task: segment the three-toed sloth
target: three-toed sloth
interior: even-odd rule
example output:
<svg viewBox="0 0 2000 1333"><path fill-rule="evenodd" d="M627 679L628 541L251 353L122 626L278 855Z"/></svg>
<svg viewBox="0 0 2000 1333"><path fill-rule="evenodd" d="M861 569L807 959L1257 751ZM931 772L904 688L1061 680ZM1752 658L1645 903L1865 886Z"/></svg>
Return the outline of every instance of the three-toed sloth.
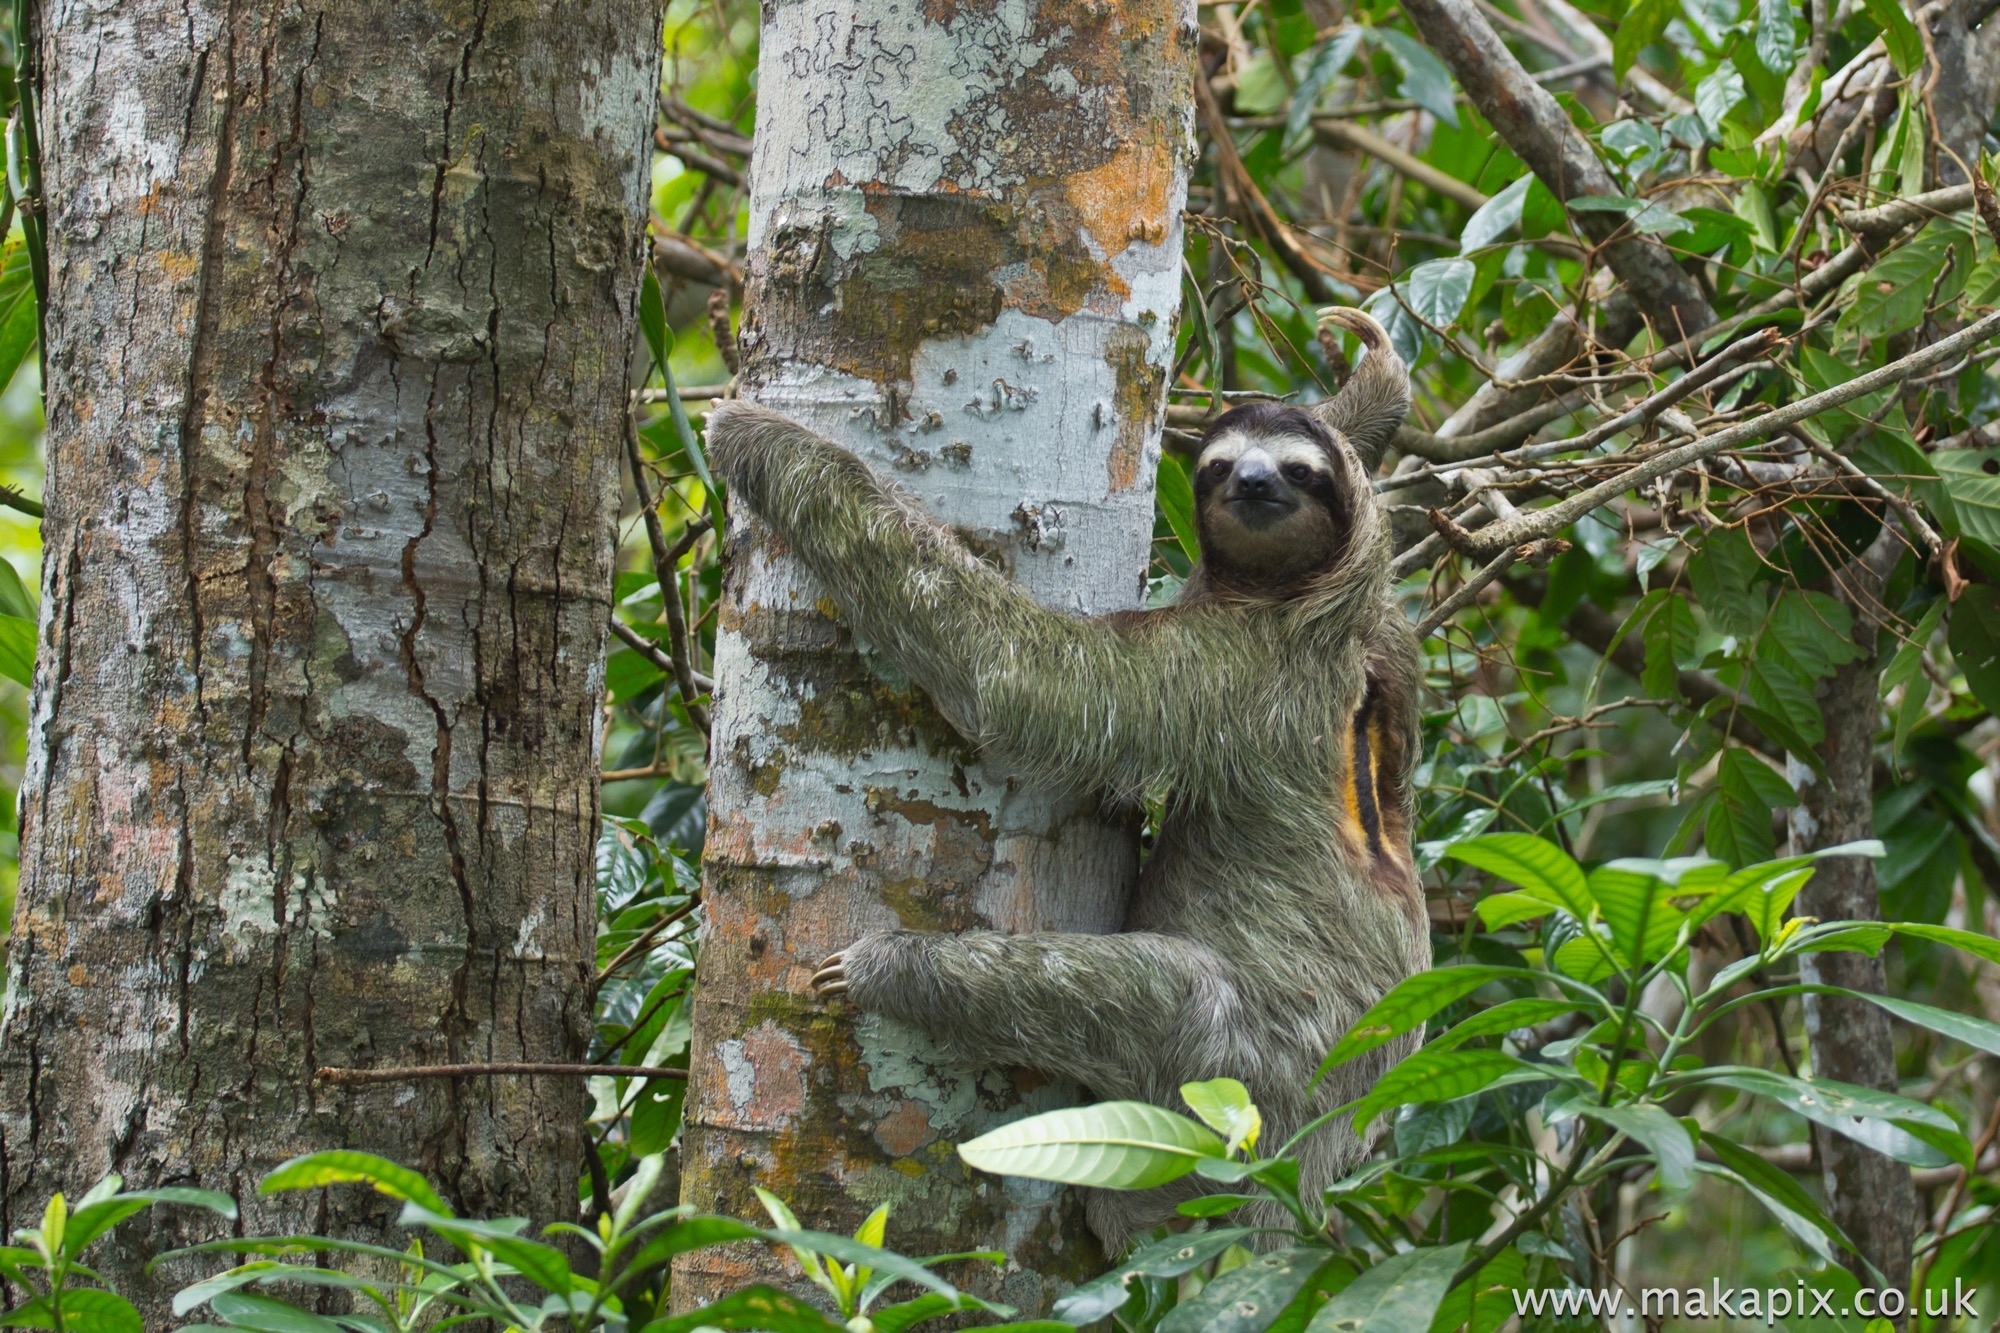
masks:
<svg viewBox="0 0 2000 1333"><path fill-rule="evenodd" d="M1418 645L1390 595L1388 530L1370 484L1370 470L1410 407L1408 374L1372 318L1341 309L1323 317L1356 331L1368 350L1340 394L1309 409L1259 401L1227 411L1206 434L1194 474L1201 559L1173 607L1084 619L1045 608L978 558L852 455L773 412L744 401L721 404L708 419L709 454L731 489L825 585L851 628L927 691L946 720L1003 766L1042 782L1132 800L1164 788L1166 811L1120 934L883 931L862 937L820 966L820 991L924 1029L971 1065L1030 1067L1077 1080L1098 1097L1176 1106L1185 1081L1239 1077L1265 1114L1265 1146L1279 1144L1312 1117L1362 1093L1418 1039L1390 1042L1308 1087L1319 1061L1361 1013L1395 983L1430 964L1429 928L1410 846L1417 734ZM1132 1235L1170 1218L1186 1188L1091 1193L1086 1206L1093 1226L1115 1254ZM1341 1120L1310 1135L1298 1154L1308 1199L1351 1167L1366 1148Z"/></svg>

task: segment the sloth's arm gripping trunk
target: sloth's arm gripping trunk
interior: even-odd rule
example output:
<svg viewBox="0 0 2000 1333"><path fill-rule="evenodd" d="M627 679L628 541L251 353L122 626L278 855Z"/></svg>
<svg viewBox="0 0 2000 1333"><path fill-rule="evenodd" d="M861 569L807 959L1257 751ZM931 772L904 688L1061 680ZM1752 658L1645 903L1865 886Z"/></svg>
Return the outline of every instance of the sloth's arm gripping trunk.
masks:
<svg viewBox="0 0 2000 1333"><path fill-rule="evenodd" d="M1083 619L1047 609L972 555L951 534L884 486L860 459L774 412L740 400L722 405L708 419L711 455L740 501L772 527L828 589L852 629L924 688L955 728L1047 783L1132 797L1159 783L1215 790L1220 771L1253 772L1275 742L1271 707L1249 665L1270 658L1270 646L1246 644L1243 618L1212 626L1199 614L1144 618L1126 624ZM1231 682L1231 689L1189 689L1201 680Z"/></svg>

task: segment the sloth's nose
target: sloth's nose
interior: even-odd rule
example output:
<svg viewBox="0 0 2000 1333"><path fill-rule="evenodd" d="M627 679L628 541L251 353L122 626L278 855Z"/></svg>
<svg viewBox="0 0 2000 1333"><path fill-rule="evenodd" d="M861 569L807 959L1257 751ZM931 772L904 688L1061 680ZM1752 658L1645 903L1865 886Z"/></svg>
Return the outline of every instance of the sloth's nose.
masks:
<svg viewBox="0 0 2000 1333"><path fill-rule="evenodd" d="M1235 481L1238 494L1243 498L1260 500L1274 498L1279 494L1279 475L1269 461L1259 458L1248 458L1239 462L1235 472Z"/></svg>

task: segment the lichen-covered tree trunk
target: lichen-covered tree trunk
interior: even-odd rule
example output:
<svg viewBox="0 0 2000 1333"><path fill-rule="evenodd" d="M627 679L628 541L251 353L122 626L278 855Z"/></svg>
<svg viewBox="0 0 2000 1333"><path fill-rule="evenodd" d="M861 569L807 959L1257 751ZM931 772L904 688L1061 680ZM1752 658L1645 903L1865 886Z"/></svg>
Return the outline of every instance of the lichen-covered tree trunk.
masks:
<svg viewBox="0 0 2000 1333"><path fill-rule="evenodd" d="M34 1220L49 1190L79 1191L110 1170L134 1184L197 1183L235 1193L250 1231L307 1228L393 1240L393 1204L360 1190L260 1201L257 1178L291 1154L341 1145L368 1149L425 1169L467 1208L551 1216L574 1211L582 1092L574 1081L486 1078L345 1089L313 1080L314 1067L577 1059L589 1032L599 711L616 492L659 51L658 0L597 0L550 11L519 0L281 3L49 3L39 25L52 306L48 321L48 505L42 635L23 806L23 873L0 1058L0 1152L6 1229ZM160 1283L140 1276L138 1260L184 1235L172 1209L129 1223L103 1265L165 1327Z"/></svg>
<svg viewBox="0 0 2000 1333"><path fill-rule="evenodd" d="M1187 0L1114 0L1086 7L991 0L888 8L855 0L765 5L743 344L744 392L854 449L1049 603L1093 614L1139 604L1153 523L1153 479L1180 281L1181 215L1192 136L1193 4ZM966 1279L1033 1312L1099 1260L1074 1196L1050 1186L971 1175L952 1146L1003 1119L1069 1102L1077 1091L1021 1071L950 1069L916 1032L813 998L813 965L863 932L891 927L1108 930L1118 927L1137 862L1132 815L1054 796L983 763L915 691L866 657L795 563L738 520L720 647L704 885L707 907L683 1155L683 1199L705 1209L754 1215L753 1184L785 1197L811 1226L853 1227L879 1202L893 1204L889 1241L909 1253L1004 1247L1008 1274ZM751 1246L683 1257L674 1292L684 1306L776 1266Z"/></svg>

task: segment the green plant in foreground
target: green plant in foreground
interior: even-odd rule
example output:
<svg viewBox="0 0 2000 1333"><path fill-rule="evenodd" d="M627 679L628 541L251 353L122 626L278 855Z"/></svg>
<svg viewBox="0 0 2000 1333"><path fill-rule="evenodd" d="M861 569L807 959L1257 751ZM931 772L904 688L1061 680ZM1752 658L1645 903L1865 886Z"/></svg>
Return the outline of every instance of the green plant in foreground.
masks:
<svg viewBox="0 0 2000 1333"><path fill-rule="evenodd" d="M592 1228L562 1221L543 1228L544 1236L567 1237L594 1256L596 1277L575 1271L564 1248L528 1237L526 1219L458 1219L421 1174L369 1154L336 1150L295 1159L272 1172L259 1186L264 1195L362 1182L403 1203L401 1225L426 1230L464 1256L451 1264L432 1258L420 1239L404 1250L316 1236L232 1238L192 1246L161 1258L227 1252L257 1257L179 1291L173 1309L182 1316L205 1306L220 1323L190 1325L190 1333L238 1329L307 1333L404 1333L473 1323L517 1333L562 1329L683 1333L698 1328L770 1330L774 1333L898 1333L941 1315L970 1311L1010 1317L1014 1310L960 1291L929 1268L948 1259L1000 1257L992 1254L942 1256L917 1262L881 1247L888 1211L880 1208L853 1238L802 1229L785 1205L767 1194L765 1202L780 1226L768 1229L679 1207L641 1213L662 1174L662 1156L641 1158L616 1207ZM811 1279L835 1297L845 1324L782 1291L758 1283L684 1314L666 1317L658 1310L659 1277L676 1255L740 1240L788 1246ZM265 1292L288 1285L346 1291L356 1311L320 1315ZM910 1282L921 1294L868 1313L870 1306L898 1282ZM327 1256L347 1256L349 1269L316 1266ZM994 1327L1025 1333L1042 1326L1015 1324Z"/></svg>
<svg viewBox="0 0 2000 1333"><path fill-rule="evenodd" d="M1586 871L1555 843L1522 833L1460 841L1447 854L1515 886L1478 904L1489 932L1540 924L1521 965L1465 963L1410 977L1376 1002L1328 1056L1321 1073L1457 1008L1464 1015L1383 1077L1368 1095L1328 1113L1265 1156L1256 1156L1257 1113L1242 1085L1226 1078L1182 1089L1196 1119L1138 1102L1101 1103L1020 1120L960 1146L969 1165L997 1173L1108 1188L1143 1189L1196 1173L1227 1189L1180 1205L1185 1216L1219 1219L1253 1202L1276 1200L1290 1220L1290 1231L1232 1225L1156 1241L1057 1304L1055 1316L1077 1326L1113 1315L1124 1327L1172 1333L1408 1333L1491 1330L1516 1313L1509 1292L1528 1286L1595 1285L1588 1238L1572 1234L1564 1203L1602 1183L1651 1177L1658 1188L1681 1193L1705 1174L1747 1191L1821 1267L1797 1278L1811 1286L1856 1286L1834 1258L1853 1245L1799 1184L1722 1130L1730 1114L1767 1102L1914 1166L1974 1165L1970 1142L1945 1110L1891 1093L1744 1065L1706 1065L1693 1053L1702 1034L1737 1010L1807 993L1854 994L1780 976L1808 951L1877 951L1894 935L1933 942L2000 964L2000 940L1939 925L1787 919L1790 904L1813 873L1812 857L1782 859L1735 870L1713 859L1619 860ZM1306 1134L1343 1115L1361 1132L1395 1112L1393 1146L1317 1196L1302 1191L1293 1151ZM1865 995L1895 1017L1988 1053L2000 1053L2000 1024L1895 997ZM1725 914L1742 918L1758 946L1699 985L1688 968L1698 931ZM1665 1018L1640 999L1661 982L1675 992ZM1529 1116L1554 1135L1556 1148L1537 1152ZM1819 854L1880 855L1879 844L1861 843ZM1239 1245L1279 1246L1248 1260ZM1689 1112L1707 1102L1706 1130ZM1216 1267L1204 1286L1183 1279Z"/></svg>

